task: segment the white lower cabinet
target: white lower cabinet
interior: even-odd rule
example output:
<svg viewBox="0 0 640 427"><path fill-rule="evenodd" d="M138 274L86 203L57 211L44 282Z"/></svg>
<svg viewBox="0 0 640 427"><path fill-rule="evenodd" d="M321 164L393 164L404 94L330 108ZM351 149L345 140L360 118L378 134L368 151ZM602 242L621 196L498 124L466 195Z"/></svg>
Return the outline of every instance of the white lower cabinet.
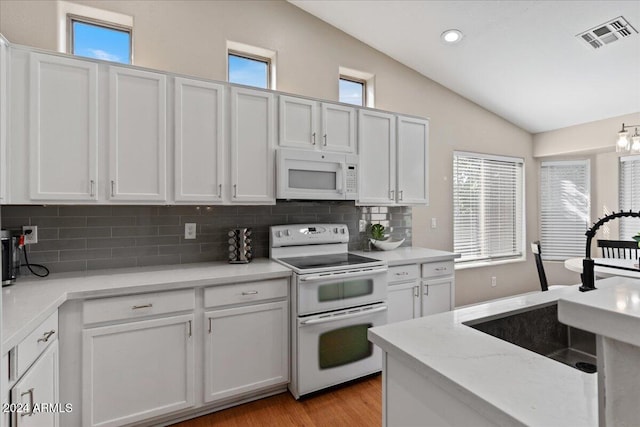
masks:
<svg viewBox="0 0 640 427"><path fill-rule="evenodd" d="M288 362L288 301L280 301L261 304L209 311L205 312L206 341L205 346L205 401L211 402L288 382L289 375Z"/></svg>
<svg viewBox="0 0 640 427"><path fill-rule="evenodd" d="M174 412L194 405L193 381L194 377L194 357L193 314L174 316L85 329L83 333L82 355L83 359L83 426L119 426Z"/></svg>
<svg viewBox="0 0 640 427"><path fill-rule="evenodd" d="M11 390L11 403L17 410L13 415L11 423L12 427L55 427L59 425L58 414L65 409L64 405L59 406L58 397L58 341L54 340L20 379L15 384Z"/></svg>
<svg viewBox="0 0 640 427"><path fill-rule="evenodd" d="M452 310L454 306L454 296L455 279L453 273L453 261L435 263L425 263L420 266L416 264L410 264L390 267L388 274L388 324Z"/></svg>

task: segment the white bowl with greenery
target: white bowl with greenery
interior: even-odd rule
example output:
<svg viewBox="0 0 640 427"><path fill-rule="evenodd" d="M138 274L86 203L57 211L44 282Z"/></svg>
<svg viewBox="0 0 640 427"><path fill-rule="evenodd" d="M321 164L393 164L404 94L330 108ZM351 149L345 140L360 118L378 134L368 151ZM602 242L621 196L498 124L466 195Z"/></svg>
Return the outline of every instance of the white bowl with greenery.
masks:
<svg viewBox="0 0 640 427"><path fill-rule="evenodd" d="M371 242L374 247L380 250L386 251L393 250L397 248L404 243L405 239L397 240L390 240L392 239L384 240L378 240L371 238Z"/></svg>

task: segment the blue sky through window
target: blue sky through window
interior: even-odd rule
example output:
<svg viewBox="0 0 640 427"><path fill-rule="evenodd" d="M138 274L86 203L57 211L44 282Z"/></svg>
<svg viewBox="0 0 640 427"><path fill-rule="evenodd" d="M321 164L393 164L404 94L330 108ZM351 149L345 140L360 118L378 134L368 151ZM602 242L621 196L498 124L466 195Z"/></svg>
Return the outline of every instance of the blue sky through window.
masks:
<svg viewBox="0 0 640 427"><path fill-rule="evenodd" d="M361 106L364 106L363 99L363 95L364 83L356 82L340 78L339 82L339 101L345 103Z"/></svg>
<svg viewBox="0 0 640 427"><path fill-rule="evenodd" d="M75 55L128 64L131 64L130 37L129 32L73 20L73 54Z"/></svg>
<svg viewBox="0 0 640 427"><path fill-rule="evenodd" d="M268 63L260 60L253 59L231 54L228 54L228 66L229 82L262 88L268 88Z"/></svg>

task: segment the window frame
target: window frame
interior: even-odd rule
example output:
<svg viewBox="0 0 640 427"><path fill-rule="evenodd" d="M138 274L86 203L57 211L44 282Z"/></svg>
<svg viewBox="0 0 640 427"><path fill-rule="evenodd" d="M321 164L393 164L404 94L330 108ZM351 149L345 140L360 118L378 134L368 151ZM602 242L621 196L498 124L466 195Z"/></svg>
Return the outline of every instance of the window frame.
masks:
<svg viewBox="0 0 640 427"><path fill-rule="evenodd" d="M230 64L229 57L234 56L250 60L261 62L266 64L266 80L267 84L266 88L257 87L255 88L262 89L271 89L272 80L271 75L272 71L272 67L271 58L232 49L227 49L227 82L234 84L241 84L239 83L231 82L229 78L230 76Z"/></svg>
<svg viewBox="0 0 640 427"><path fill-rule="evenodd" d="M362 104L358 105L358 104L345 103L347 104L356 106L361 107L367 107L367 80L358 78L352 77L348 75L340 74L339 77L339 83L341 79L342 80L347 81L353 83L362 84ZM340 99L340 92L338 95L338 99Z"/></svg>
<svg viewBox="0 0 640 427"><path fill-rule="evenodd" d="M513 163L517 174L515 178L516 187L515 189L515 201L514 208L518 217L514 218L516 226L515 231L516 246L517 252L511 255L505 256L491 256L490 254L485 257L480 257L469 259L465 259L461 257L455 260L455 270L496 265L526 261L527 252L526 249L526 202L525 198L526 184L526 174L524 158L463 151L453 151L453 157L452 183L453 215L452 221L453 225L453 230L454 252L456 241L456 217L455 219L456 181L455 172L457 157L464 157L476 159L482 161L493 161ZM487 201L483 200L480 210L486 210Z"/></svg>
<svg viewBox="0 0 640 427"><path fill-rule="evenodd" d="M587 157L582 159L560 160L545 160L540 162L539 174L539 185L538 189L539 199L539 215L540 219L539 224L540 228L539 233L542 251L541 255L543 260L548 261L563 261L567 259L583 256L586 243L586 235L584 234L590 226L591 222L591 161ZM543 205L542 180L543 168L544 166L566 167L577 166L586 168L584 175L587 182L584 183L587 199L586 213L587 217L584 223L584 229L581 234L575 236L576 240L580 240L575 253L565 254L559 254L554 251L549 255L549 247L554 246L547 242L546 245L543 230ZM552 228L555 224L549 224ZM555 227L561 225L556 223Z"/></svg>
<svg viewBox="0 0 640 427"><path fill-rule="evenodd" d="M133 27L90 17L70 13L66 13L67 25L67 52L72 55L77 56L74 51L74 37L73 22L80 22L86 24L105 28L118 31L129 33L129 63L123 63L126 65L134 65L133 36Z"/></svg>
<svg viewBox="0 0 640 427"><path fill-rule="evenodd" d="M640 155L630 155L628 156L620 156L618 160L618 204L619 210L623 211L633 210L637 211L639 208L633 209L633 202L631 206L626 206L625 202L627 193L630 193L631 200L633 200L633 191L637 185L640 189L640 177L636 186L634 182L623 184L623 179L625 175L624 164L628 162L630 165L630 169L629 173L635 172L635 169L640 169ZM636 218L626 218L622 217L618 226L618 240L630 240L637 230L640 230L640 219ZM638 167L634 168L634 165L638 165Z"/></svg>

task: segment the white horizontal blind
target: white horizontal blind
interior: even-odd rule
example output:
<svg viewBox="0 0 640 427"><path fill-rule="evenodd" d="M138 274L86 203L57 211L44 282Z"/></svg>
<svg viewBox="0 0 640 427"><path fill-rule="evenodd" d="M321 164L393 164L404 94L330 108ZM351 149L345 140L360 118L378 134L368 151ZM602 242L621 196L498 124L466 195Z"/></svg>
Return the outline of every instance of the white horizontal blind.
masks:
<svg viewBox="0 0 640 427"><path fill-rule="evenodd" d="M523 191L524 187L523 172L524 163L522 159L461 152L454 152L453 176L454 228L454 252L462 254L458 262L491 261L519 258L523 255Z"/></svg>
<svg viewBox="0 0 640 427"><path fill-rule="evenodd" d="M586 237L585 233L589 226L590 220L590 167L589 160L579 160L577 161L549 161L541 163L540 184L540 237L542 258L546 260L563 260L567 258L585 256Z"/></svg>
<svg viewBox="0 0 640 427"><path fill-rule="evenodd" d="M619 188L619 205L621 210L627 211L631 210L636 212L640 210L640 156L620 157L620 166L619 171L620 175ZM629 240L640 231L640 218L620 218L619 240Z"/></svg>

